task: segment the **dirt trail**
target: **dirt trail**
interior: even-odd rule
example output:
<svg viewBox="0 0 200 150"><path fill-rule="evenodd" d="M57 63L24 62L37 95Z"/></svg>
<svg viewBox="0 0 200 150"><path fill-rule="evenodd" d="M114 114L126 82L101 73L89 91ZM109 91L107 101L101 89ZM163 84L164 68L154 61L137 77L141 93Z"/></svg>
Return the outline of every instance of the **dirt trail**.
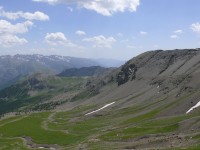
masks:
<svg viewBox="0 0 200 150"><path fill-rule="evenodd" d="M62 132L66 134L68 134L68 131L66 130L62 130L50 129L48 126L48 122L53 122L54 120L53 119L54 115L58 112L53 112L55 113L50 114L47 119L43 121L41 127L46 130L51 131L57 131Z"/></svg>
<svg viewBox="0 0 200 150"><path fill-rule="evenodd" d="M19 118L17 118L8 122L1 124L0 123L0 127L5 125L11 123L18 121L28 116L23 116L22 118L22 116Z"/></svg>
<svg viewBox="0 0 200 150"><path fill-rule="evenodd" d="M37 144L33 142L31 137L23 136L25 137L20 137L24 140L22 141L25 141L25 145L29 146L27 147L30 148L45 149L56 150L62 150L62 149L59 145L55 144Z"/></svg>

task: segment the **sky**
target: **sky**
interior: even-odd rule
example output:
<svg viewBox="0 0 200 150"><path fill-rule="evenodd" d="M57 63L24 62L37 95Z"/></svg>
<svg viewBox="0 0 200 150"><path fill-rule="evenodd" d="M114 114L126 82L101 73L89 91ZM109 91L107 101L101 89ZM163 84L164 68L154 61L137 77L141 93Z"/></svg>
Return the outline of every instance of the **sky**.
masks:
<svg viewBox="0 0 200 150"><path fill-rule="evenodd" d="M109 58L121 60L127 60L146 51L159 49L168 50L177 49L196 48L200 48L200 0L0 0L0 55L31 54L56 55L90 58Z"/></svg>

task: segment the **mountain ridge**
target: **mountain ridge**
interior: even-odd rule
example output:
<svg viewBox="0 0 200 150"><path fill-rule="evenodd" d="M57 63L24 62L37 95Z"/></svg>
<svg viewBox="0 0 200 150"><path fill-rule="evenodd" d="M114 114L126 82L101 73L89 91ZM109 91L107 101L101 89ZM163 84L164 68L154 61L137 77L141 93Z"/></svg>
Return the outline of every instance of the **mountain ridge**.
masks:
<svg viewBox="0 0 200 150"><path fill-rule="evenodd" d="M1 89L10 85L16 80L18 76L23 76L28 74L37 73L46 73L57 74L68 68L77 68L94 66L98 66L101 64L97 61L92 59L80 58L78 58L66 56L62 56L54 55L46 56L37 54L33 55L21 55L17 54L19 55L14 55L12 56L8 55L0 56L0 71L1 69L0 78L0 89ZM116 63L115 61L114 64Z"/></svg>

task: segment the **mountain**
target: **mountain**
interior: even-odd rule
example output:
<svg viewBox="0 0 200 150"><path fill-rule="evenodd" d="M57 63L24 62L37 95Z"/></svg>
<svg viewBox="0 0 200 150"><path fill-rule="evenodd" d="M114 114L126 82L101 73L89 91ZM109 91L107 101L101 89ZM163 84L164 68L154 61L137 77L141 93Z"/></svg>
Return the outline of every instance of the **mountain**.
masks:
<svg viewBox="0 0 200 150"><path fill-rule="evenodd" d="M1 72L0 73L0 89L1 89L10 85L16 81L23 76L28 74L37 73L58 73L67 68L69 68L78 67L76 68L87 66L91 66L95 64L98 65L95 61L87 59L79 58L68 57L52 55L53 56L33 55L17 55L11 56L7 55L9 56L0 56L0 68Z"/></svg>
<svg viewBox="0 0 200 150"><path fill-rule="evenodd" d="M142 90L148 88L152 89L156 88L159 93L158 95L166 95L172 92L177 94L177 96L183 95L190 91L194 91L199 90L200 86L200 82L199 78L200 72L200 49L193 49L189 50L178 50L164 51L160 50L156 51L150 51L142 54L132 59L127 62L121 67L115 70L110 74L103 78L99 81L105 83L105 85L109 85L110 82L114 82L116 84L115 87L119 93L119 95L115 97L118 98L124 95L144 91ZM123 91L119 92L119 89L123 88ZM99 78L96 82L96 85L98 85ZM111 93L113 96L114 90L113 92L113 88ZM124 90L128 90L125 92Z"/></svg>
<svg viewBox="0 0 200 150"><path fill-rule="evenodd" d="M17 84L7 88L0 92L0 110L6 112L12 111L21 112L23 116L18 116L0 121L0 133L4 139L22 137L30 148L36 148L43 147L51 149L144 149L191 149L198 150L200 147L200 115L199 99L200 95L200 49L165 50L149 51L133 58L120 67L112 70L107 74L103 76L93 77L60 77L39 75L29 76ZM23 112L31 112L34 111L42 111L25 115ZM21 130L21 125L29 127ZM22 140L18 147L24 145ZM14 110L12 106L17 106ZM29 122L34 122L34 126ZM33 134L32 130L36 131ZM9 142L14 143L14 140Z"/></svg>
<svg viewBox="0 0 200 150"><path fill-rule="evenodd" d="M112 67L112 59L109 64L106 65L107 62L102 62L100 63L96 60L81 58L77 58L65 56L51 55L52 56L34 55L15 55L13 56L7 55L5 56L0 56L0 71L1 69L0 76L0 89L1 89L10 85L14 83L23 76L28 74L37 73L52 73L56 74L59 73L65 69L73 68L77 68L95 66L107 66L111 65ZM114 63L117 63L116 59Z"/></svg>
<svg viewBox="0 0 200 150"><path fill-rule="evenodd" d="M64 77L62 78L55 76L46 74L42 74L38 73L36 74L30 75L25 77L20 80L15 84L0 91L0 114L3 114L8 112L19 111L24 111L29 112L27 111L42 110L50 110L63 103L69 101L76 95L81 92L84 87L85 81L87 79L77 77L69 78Z"/></svg>
<svg viewBox="0 0 200 150"><path fill-rule="evenodd" d="M109 74L114 68L105 68L97 66L95 67L85 67L78 69L76 68L68 69L56 76L54 75L39 73L28 75L20 79L14 84L4 89L0 90L0 115L5 113L19 111L26 112L38 110L49 110L53 109L57 106L67 102L77 101L84 98L88 98L96 94L98 94L91 90L84 90L89 87L87 87L89 76L92 78L95 78Z"/></svg>
<svg viewBox="0 0 200 150"><path fill-rule="evenodd" d="M105 68L98 66L93 66L91 67L86 67L78 68L74 68L66 69L59 74L58 75L58 76L65 77L69 77L78 76L76 77L80 76L79 77L83 76L81 77L88 76L102 76L106 74L107 74L115 68Z"/></svg>

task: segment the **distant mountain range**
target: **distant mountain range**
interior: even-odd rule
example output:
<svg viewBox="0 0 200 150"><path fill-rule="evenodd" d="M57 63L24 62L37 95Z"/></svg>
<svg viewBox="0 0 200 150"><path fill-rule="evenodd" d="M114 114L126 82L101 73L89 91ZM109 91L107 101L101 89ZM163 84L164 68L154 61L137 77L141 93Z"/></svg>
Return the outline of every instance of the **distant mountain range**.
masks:
<svg viewBox="0 0 200 150"><path fill-rule="evenodd" d="M101 61L103 60L98 60L82 58L78 58L66 56L61 56L55 55L47 56L39 55L35 54L37 55L19 55L9 56L11 55L0 56L0 71L1 69L0 76L0 89L1 89L13 83L19 79L20 77L28 74L37 73L50 73L57 74L61 72L66 69L73 68L77 68L95 66L111 67L115 66L115 67L123 64L123 62L122 61L112 60L107 60Z"/></svg>

